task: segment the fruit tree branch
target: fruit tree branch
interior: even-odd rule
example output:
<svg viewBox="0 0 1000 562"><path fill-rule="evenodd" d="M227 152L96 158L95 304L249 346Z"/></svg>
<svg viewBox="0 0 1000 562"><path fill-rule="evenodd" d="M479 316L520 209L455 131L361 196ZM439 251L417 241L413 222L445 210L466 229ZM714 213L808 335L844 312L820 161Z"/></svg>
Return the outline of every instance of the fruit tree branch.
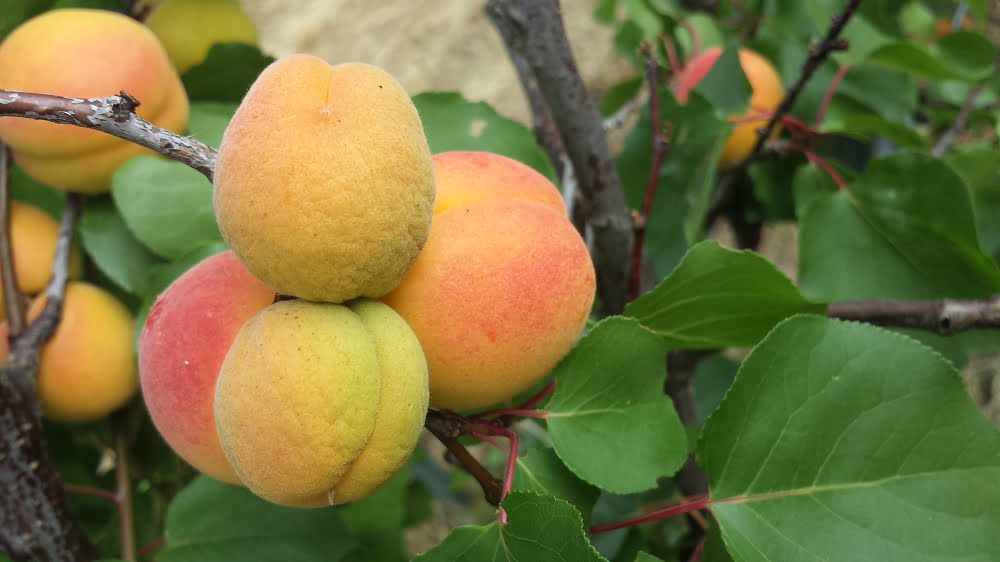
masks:
<svg viewBox="0 0 1000 562"><path fill-rule="evenodd" d="M70 98L45 94L0 90L0 116L21 117L77 126L101 131L150 149L167 157L181 162L199 171L212 181L217 154L213 148L191 138L182 136L147 122L134 112L140 102L123 90L120 94L101 98Z"/></svg>
<svg viewBox="0 0 1000 562"><path fill-rule="evenodd" d="M493 476L458 440L459 436L470 434L470 421L458 414L447 410L430 409L425 420L425 427L441 442L463 467L467 471L476 479L482 488L487 502L495 506L499 505L504 493L504 482Z"/></svg>
<svg viewBox="0 0 1000 562"><path fill-rule="evenodd" d="M602 118L577 69L562 21L557 0L488 0L486 11L510 52L518 53L523 58L550 110L576 175L580 209L595 236L592 251L598 282L598 294L602 303L602 313L609 314L620 313L626 303L628 258L633 239L632 224L619 180L607 145Z"/></svg>
<svg viewBox="0 0 1000 562"><path fill-rule="evenodd" d="M10 235L11 207L9 193L10 168L9 151L5 143L0 141L0 190L0 218L4 221L0 225L0 282L2 282L2 294L8 322L8 337L17 337L24 331L24 313L22 300L23 296L20 291L17 284Z"/></svg>
<svg viewBox="0 0 1000 562"><path fill-rule="evenodd" d="M828 317L865 322L876 325L920 329L946 335L973 329L1000 329L1000 293L987 299L975 300L964 300L950 299L923 301L893 300L874 300L834 302L829 305L826 312Z"/></svg>
<svg viewBox="0 0 1000 562"><path fill-rule="evenodd" d="M69 266L69 253L74 224L80 208L81 196L72 194L67 196L60 225L52 275L46 291L47 303L39 317L28 325L22 334L11 337L9 358L0 366L0 485L4 491L0 498L0 549L15 561L80 562L97 559L97 552L71 513L60 477L46 454L36 393L35 377L39 366L39 348L51 335L58 323ZM0 181L0 199L9 200L7 181ZM13 271L13 267L8 263L3 266L3 271ZM11 259L8 253L0 256L5 261Z"/></svg>

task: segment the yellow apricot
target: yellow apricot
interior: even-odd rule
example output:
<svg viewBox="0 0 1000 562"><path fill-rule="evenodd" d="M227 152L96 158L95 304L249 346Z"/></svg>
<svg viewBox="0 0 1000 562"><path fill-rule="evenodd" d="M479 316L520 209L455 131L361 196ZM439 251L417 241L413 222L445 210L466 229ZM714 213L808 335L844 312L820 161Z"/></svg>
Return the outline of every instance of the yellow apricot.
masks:
<svg viewBox="0 0 1000 562"><path fill-rule="evenodd" d="M176 131L185 129L188 116L188 101L182 85L162 46L150 30L129 17L105 10L69 8L48 11L21 24L0 43L0 88L45 93L77 98L103 97L126 91L141 102L136 113L154 124ZM43 183L71 191L88 192L108 191L112 172L128 157L148 151L137 145L98 131L22 118L2 117L0 121L0 137L12 147L14 159L30 176Z"/></svg>
<svg viewBox="0 0 1000 562"><path fill-rule="evenodd" d="M67 422L90 422L106 416L129 401L139 389L132 341L133 333L133 318L127 309L109 293L98 287L82 282L71 282L67 285L61 319L53 335L41 348L37 381L37 393L43 414L53 420ZM27 315L30 321L40 315L45 304L45 298L38 298L31 304ZM7 324L0 327L0 354L5 359L9 352L7 344Z"/></svg>
<svg viewBox="0 0 1000 562"><path fill-rule="evenodd" d="M24 294L33 295L43 290L50 279L52 265L58 234L58 223L45 212L29 204L12 200L10 208L10 238L14 264L19 289ZM78 278L81 274L82 268L79 252L73 247L70 256L70 278ZM0 294L0 312L5 312L2 294Z"/></svg>
<svg viewBox="0 0 1000 562"><path fill-rule="evenodd" d="M257 45L258 37L255 25L235 0L164 0L155 7L144 22L162 42L171 61L180 73L204 61L213 43L238 42Z"/></svg>
<svg viewBox="0 0 1000 562"><path fill-rule="evenodd" d="M240 329L224 360L216 383L215 416L222 451L242 482L257 495L278 504L301 507L314 507L340 503L364 496L390 477L408 458L420 433L427 404L427 370L418 342L403 320L382 303L360 301L347 306L296 300L277 302L260 311Z"/></svg>
<svg viewBox="0 0 1000 562"><path fill-rule="evenodd" d="M777 107L784 95L784 91L779 74L770 62L759 54L749 49L740 48L738 54L742 69L751 87L751 96L747 113L742 116L732 116L728 119L735 124L723 147L718 165L722 169L727 169L748 156L757 139L757 130L766 124L771 112ZM688 61L680 75L675 90L678 101L685 103L690 92L707 73L722 54L722 47L715 46L704 50ZM777 127L771 136L779 134Z"/></svg>
<svg viewBox="0 0 1000 562"><path fill-rule="evenodd" d="M429 151L420 120L411 101L396 80L377 67L357 62L332 66L314 56L294 55L277 60L259 76L228 125L220 147L214 183L214 199L217 221L226 241L254 275L279 292L315 301L341 302L361 296L378 297L395 287L417 256L428 235L433 210L434 182Z"/></svg>

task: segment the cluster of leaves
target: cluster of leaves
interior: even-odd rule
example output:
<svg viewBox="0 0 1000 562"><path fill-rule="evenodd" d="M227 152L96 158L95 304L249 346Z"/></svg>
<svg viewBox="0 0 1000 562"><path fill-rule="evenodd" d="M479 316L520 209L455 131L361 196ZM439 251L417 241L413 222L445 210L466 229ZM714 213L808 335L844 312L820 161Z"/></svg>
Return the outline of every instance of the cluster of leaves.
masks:
<svg viewBox="0 0 1000 562"><path fill-rule="evenodd" d="M541 406L546 419L524 421L512 492L502 501L508 523L489 522L495 516L469 488L471 478L420 455L376 494L347 507L310 511L284 509L191 472L163 445L138 405L134 446L135 516L140 545L165 535L160 562L272 559L285 561L404 560L407 552L404 532L446 508L459 506L473 524L456 528L417 560L675 560L692 550L707 523L704 560L927 560L1000 558L1000 545L991 538L1000 521L1000 434L972 405L957 372L970 355L1000 349L997 335L975 331L949 338L825 319L827 303L850 299L982 298L1000 292L1000 211L996 47L984 37L985 1L967 2L975 29L934 37L913 21L928 14L949 18L954 7L919 1L868 0L844 30L851 47L822 64L791 115L812 124L835 75L843 76L811 138L813 149L847 184L841 190L826 172L797 153L755 163L736 187L744 196L742 218L751 223L798 222L798 286L760 254L727 249L707 239L706 220L719 195L715 162L731 124L724 116L745 111L750 96L734 48L749 45L773 60L786 84L795 79L810 45L844 3L840 0L763 0L721 3L717 17L685 10L678 0L603 0L594 16L616 29L615 44L636 62L636 77L611 88L601 107L609 115L643 88L638 44L664 39L686 56L697 43L726 45L724 55L683 107L662 87L659 106L672 138L648 221L646 248L660 282L617 316L597 322L553 372L557 388ZM137 156L116 172L110 195L88 199L78 230L91 276L113 290L141 317L159 291L199 259L224 247L212 214L211 185L198 172L154 156ZM414 96L433 152L456 149L490 150L522 160L556 181L554 168L527 128L455 93L433 92ZM241 95L269 59L251 46L217 45L205 62L182 77L192 102L190 135L215 147ZM94 473L111 441L108 423L79 427L47 426L49 449L66 481L109 488L110 476ZM692 452L707 475L710 493L699 505L709 507L713 518L678 518L596 534L589 530L683 500L673 477ZM628 133L616 162L629 203L638 210L646 189L653 129L647 109ZM697 417L684 426L664 390L667 351L702 350L693 378ZM104 553L118 549L113 506L98 498L73 496L74 509ZM61 197L13 169L14 195L57 213ZM979 88L963 136L940 158L930 153L974 88ZM18 3L27 16L52 2ZM499 470L505 454L489 456Z"/></svg>

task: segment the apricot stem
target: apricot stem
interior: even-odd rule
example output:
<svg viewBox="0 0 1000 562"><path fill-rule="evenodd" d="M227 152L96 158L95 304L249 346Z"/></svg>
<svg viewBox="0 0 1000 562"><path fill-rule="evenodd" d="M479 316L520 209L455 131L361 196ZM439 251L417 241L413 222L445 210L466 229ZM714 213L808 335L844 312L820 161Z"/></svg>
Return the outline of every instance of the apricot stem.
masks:
<svg viewBox="0 0 1000 562"><path fill-rule="evenodd" d="M834 94L840 83L850 67L848 64L840 64L836 72L827 87L817 111L813 127L814 129L818 129L825 117L826 112Z"/></svg>
<svg viewBox="0 0 1000 562"><path fill-rule="evenodd" d="M124 426L127 413L116 415L114 434L116 490L114 495L118 514L120 550L119 555L123 560L132 562L137 559L132 501L132 494L129 461L129 437Z"/></svg>
<svg viewBox="0 0 1000 562"><path fill-rule="evenodd" d="M63 487L65 491L76 494L94 496L117 504L118 499L115 493L102 488L92 486L69 483L64 483Z"/></svg>
<svg viewBox="0 0 1000 562"><path fill-rule="evenodd" d="M664 519L691 512L706 509L712 501L707 495L702 495L668 507L638 516L617 521L592 526L590 529L591 534L596 534L637 525L643 523Z"/></svg>

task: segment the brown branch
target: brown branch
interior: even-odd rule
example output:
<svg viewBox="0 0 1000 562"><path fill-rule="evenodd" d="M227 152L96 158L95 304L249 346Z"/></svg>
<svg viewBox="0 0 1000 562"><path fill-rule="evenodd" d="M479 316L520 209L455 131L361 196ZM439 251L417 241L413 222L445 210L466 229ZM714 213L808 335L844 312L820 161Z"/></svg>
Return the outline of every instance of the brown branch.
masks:
<svg viewBox="0 0 1000 562"><path fill-rule="evenodd" d="M975 329L1000 329L1000 293L987 299L975 300L963 300L951 299L920 301L900 300L880 300L846 301L830 303L826 311L827 317L858 321L883 326L921 329L943 335L950 335L958 332Z"/></svg>
<svg viewBox="0 0 1000 562"><path fill-rule="evenodd" d="M132 500L133 496L132 491L129 457L130 442L132 438L130 426L135 424L129 422L136 417L129 410L116 413L113 420L115 461L115 502L118 515L119 531L119 556L123 561L134 562L137 558L137 547L135 539L135 530Z"/></svg>
<svg viewBox="0 0 1000 562"><path fill-rule="evenodd" d="M539 91L546 101L576 175L580 210L593 233L592 253L598 278L598 292L604 314L614 314L622 311L627 298L628 258L633 239L632 225L619 180L607 145L602 119L595 102L587 90L578 72L562 21L557 0L488 0L486 11L510 52L519 54L534 77Z"/></svg>
<svg viewBox="0 0 1000 562"><path fill-rule="evenodd" d="M61 479L47 455L44 444L35 381L39 363L39 348L51 335L58 323L69 265L69 253L74 223L79 211L81 198L77 195L68 195L64 206L52 275L46 291L47 303L39 317L11 342L10 355L0 368L0 484L5 492L0 497L0 549L16 561L56 561L79 562L94 560L98 557L97 551L72 515ZM0 198L9 199L6 182L0 182Z"/></svg>
<svg viewBox="0 0 1000 562"><path fill-rule="evenodd" d="M45 94L0 90L0 116L22 117L98 130L150 149L169 158L179 161L199 171L211 181L214 173L217 153L213 148L191 138L182 136L147 122L134 113L140 102L124 91L119 94L102 98L70 98Z"/></svg>
<svg viewBox="0 0 1000 562"><path fill-rule="evenodd" d="M8 338L12 341L24 331L25 313L22 300L23 296L19 289L16 278L12 246L10 235L11 207L9 193L10 167L9 151L5 143L0 140L0 218L4 221L0 225L0 280L8 324Z"/></svg>
<svg viewBox="0 0 1000 562"><path fill-rule="evenodd" d="M447 410L430 409L425 420L425 426L448 450L465 470L475 478L482 488L486 501L493 505L498 506L503 496L503 481L495 477L458 441L458 437L469 434L469 421L457 413Z"/></svg>

